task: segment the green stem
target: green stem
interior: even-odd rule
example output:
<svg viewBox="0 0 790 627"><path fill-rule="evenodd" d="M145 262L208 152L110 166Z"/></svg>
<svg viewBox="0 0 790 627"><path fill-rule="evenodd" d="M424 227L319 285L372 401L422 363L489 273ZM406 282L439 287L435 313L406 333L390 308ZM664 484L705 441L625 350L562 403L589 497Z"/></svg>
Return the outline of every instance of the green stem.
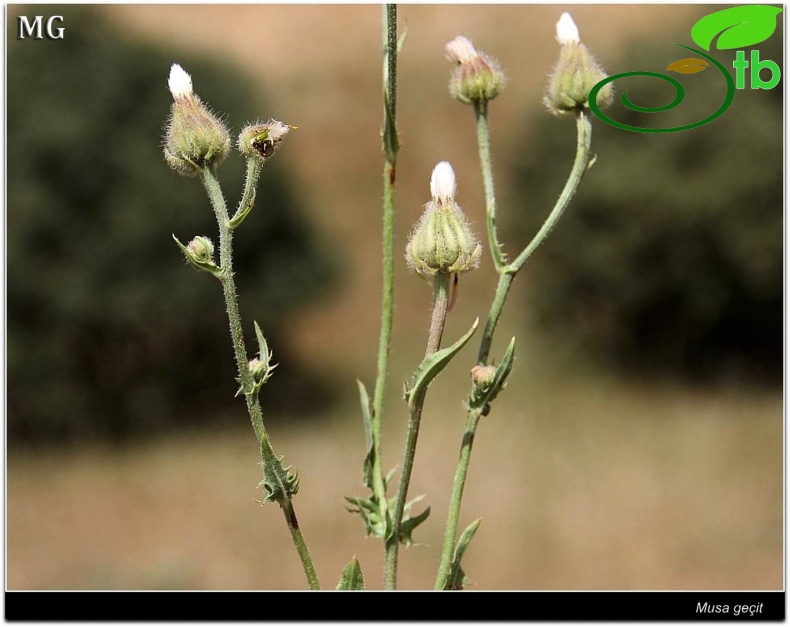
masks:
<svg viewBox="0 0 790 627"><path fill-rule="evenodd" d="M385 5L385 38L387 70L384 83L385 93L385 107L389 107L389 112L385 112L385 133L383 137L385 160L382 241L382 290L381 323L378 351L377 370L371 420L371 437L374 450L373 461L373 489L382 510L381 515L385 521L387 516L387 498L381 459L381 427L392 330L394 282L394 191L396 171L397 141L389 142L391 149L388 149L387 127L390 115L394 126L396 89L397 25L396 5Z"/></svg>
<svg viewBox="0 0 790 627"><path fill-rule="evenodd" d="M474 108L477 125L477 135L480 160L484 186L486 209L486 227L489 246L495 266L498 271L507 264L496 235L496 206L490 150L490 136L488 122L488 101L482 100L474 103Z"/></svg>
<svg viewBox="0 0 790 627"><path fill-rule="evenodd" d="M440 564L435 585L436 590L446 590L451 572L451 566L455 545L455 541L459 520L460 508L471 456L472 448L478 423L481 416L481 411L468 411L466 428L463 438L452 490Z"/></svg>
<svg viewBox="0 0 790 627"><path fill-rule="evenodd" d="M397 563L400 540L400 528L414 462L422 412L426 394L424 389L415 400L409 418L402 468L393 514L393 534L386 542L386 561L385 572L387 589L394 590L397 585ZM434 353L440 348L448 307L451 274L447 273L438 273L434 279L434 299L430 331L425 353L426 357Z"/></svg>
<svg viewBox="0 0 790 627"><path fill-rule="evenodd" d="M592 129L589 119L581 109L577 114L577 148L573 167L564 187L553 209L537 234L510 266L510 268L514 273L518 271L546 238L558 221L577 190L579 185L590 165L591 157L591 135Z"/></svg>
<svg viewBox="0 0 790 627"><path fill-rule="evenodd" d="M506 271L502 271L499 275L498 283L483 333L478 353L478 364L486 365L490 351L494 333L506 301L510 288L515 277L515 273Z"/></svg>
<svg viewBox="0 0 790 627"><path fill-rule="evenodd" d="M570 175L560 196L551 213L538 233L512 264L497 267L500 277L481 341L478 357L478 364L487 364L494 333L516 274L555 225L572 198L590 164L591 126L583 111L577 114L577 151ZM463 438L451 496L441 560L435 586L438 590L446 588L456 537L461 503L476 431L481 415L479 411L469 411L467 417L467 424ZM490 179L490 161L483 161L483 154L488 152L487 143L487 134L481 134L480 120L483 116L479 114L476 106L478 125L478 139L481 144L480 151L484 182ZM493 228L493 219L488 222ZM495 235L493 241L496 245ZM491 194L493 199L493 188Z"/></svg>
<svg viewBox="0 0 790 627"><path fill-rule="evenodd" d="M241 387L244 393L253 428L259 443L264 467L270 466L276 459L264 427L261 408L257 396L253 391L254 381L248 366L248 360L243 335L232 265L232 229L228 215L226 204L220 185L210 168L206 167L201 172L201 178L208 195L218 223L220 242L220 280L222 284L233 345ZM300 530L291 499L287 498L278 501L282 509L293 540L300 557L310 588L315 590L319 588L316 572Z"/></svg>

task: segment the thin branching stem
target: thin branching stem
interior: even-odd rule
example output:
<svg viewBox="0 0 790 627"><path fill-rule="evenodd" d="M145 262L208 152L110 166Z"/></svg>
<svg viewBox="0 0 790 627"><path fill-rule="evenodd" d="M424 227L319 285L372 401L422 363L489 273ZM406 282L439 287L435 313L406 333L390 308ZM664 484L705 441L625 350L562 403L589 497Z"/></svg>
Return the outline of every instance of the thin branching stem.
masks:
<svg viewBox="0 0 790 627"><path fill-rule="evenodd" d="M494 333L513 281L517 273L552 230L572 198L591 163L591 125L584 112L577 112L577 149L572 169L560 196L546 221L532 240L512 263L499 265L497 253L492 253L499 275L499 280L478 351L478 363L482 365L488 362ZM469 467L473 443L481 415L480 410L470 410L467 415L466 429L463 437L451 496L441 557L435 588L439 590L447 589L455 545L462 498ZM494 194L489 153L487 114L485 107L475 106L481 162L487 206L494 207ZM487 223L489 231L489 245L498 247L494 227L494 209L487 209Z"/></svg>
<svg viewBox="0 0 790 627"><path fill-rule="evenodd" d="M239 373L239 379L246 401L253 428L260 445L261 454L264 466L276 459L263 424L262 412L257 395L253 392L254 382L249 368L239 311L232 264L232 229L228 215L226 203L219 183L210 168L206 167L201 170L201 178L208 195L218 223L220 242L220 275L230 327L233 347ZM295 546L300 557L310 588L316 590L320 587L315 570L297 520L291 499L285 498L279 501Z"/></svg>

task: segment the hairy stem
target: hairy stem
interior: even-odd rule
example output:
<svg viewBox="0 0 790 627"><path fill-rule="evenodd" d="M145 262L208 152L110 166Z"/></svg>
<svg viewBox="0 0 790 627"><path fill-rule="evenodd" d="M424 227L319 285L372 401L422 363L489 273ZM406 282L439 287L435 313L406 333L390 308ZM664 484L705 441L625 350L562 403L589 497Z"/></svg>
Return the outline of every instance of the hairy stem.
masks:
<svg viewBox="0 0 790 627"><path fill-rule="evenodd" d="M225 201L219 183L210 168L204 168L201 172L201 178L208 195L218 223L220 242L220 258L221 280L230 327L232 342L238 370L241 388L244 393L253 428L259 443L264 467L270 467L276 457L271 447L264 427L261 408L257 396L253 391L254 381L248 366L248 360L243 335L232 265L232 231ZM290 532L304 569L310 589L319 589L318 579L306 545L302 536L290 497L278 501L283 511Z"/></svg>
<svg viewBox="0 0 790 627"><path fill-rule="evenodd" d="M512 264L498 265L499 279L479 348L478 364L487 364L495 330L503 309L513 281L517 273L554 227L575 193L591 162L591 124L582 110L577 113L577 149L572 169L561 194L549 216L539 231ZM462 441L450 502L440 565L435 586L437 590L446 589L454 550L464 487L468 472L473 444L481 412L470 410L467 415L466 429ZM488 144L487 121L484 108L475 106L481 160L487 203L494 205L493 186L490 173L490 159L483 157L488 155ZM490 246L498 246L494 230L493 213L492 209L487 211ZM492 252L497 265L497 254Z"/></svg>
<svg viewBox="0 0 790 627"><path fill-rule="evenodd" d="M573 167L564 187L553 209L536 235L509 267L514 273L518 271L546 238L558 221L572 198L575 194L586 172L589 168L591 160L591 137L592 127L584 111L580 110L577 114L577 147Z"/></svg>
<svg viewBox="0 0 790 627"><path fill-rule="evenodd" d="M396 174L397 138L390 135L395 133L396 74L397 62L397 16L396 5L390 4L384 7L384 35L386 55L386 72L384 72L384 97L385 117L382 138L385 158L383 183L384 189L382 238L382 285L381 324L378 350L377 369L371 420L371 437L374 450L373 461L373 490L382 509L381 513L383 520L389 515L387 511L387 498L381 459L381 427L392 331L394 283L394 191Z"/></svg>
<svg viewBox="0 0 790 627"><path fill-rule="evenodd" d="M498 271L507 264L496 235L496 206L490 150L490 136L488 122L488 103L485 99L474 103L474 107L477 129L478 148L484 187L486 208L486 225L487 237L494 264Z"/></svg>
<svg viewBox="0 0 790 627"><path fill-rule="evenodd" d="M468 411L466 429L463 437L451 495L445 534L435 588L437 590L446 590L448 587L459 519L461 502L468 472L472 449L478 423L481 416L481 411Z"/></svg>
<svg viewBox="0 0 790 627"><path fill-rule="evenodd" d="M423 390L415 400L411 409L407 429L407 435L401 474L393 514L393 534L386 542L386 589L394 590L397 585L397 563L400 540L400 529L412 471L414 462L422 412L427 390ZM451 274L439 272L434 279L434 299L429 336L425 353L426 357L436 352L440 347L448 309Z"/></svg>

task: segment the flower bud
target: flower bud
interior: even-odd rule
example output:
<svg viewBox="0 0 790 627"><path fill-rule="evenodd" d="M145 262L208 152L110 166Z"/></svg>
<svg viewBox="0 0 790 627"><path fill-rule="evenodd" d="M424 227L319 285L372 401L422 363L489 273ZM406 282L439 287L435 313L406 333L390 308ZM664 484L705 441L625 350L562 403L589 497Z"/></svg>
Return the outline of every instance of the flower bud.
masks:
<svg viewBox="0 0 790 627"><path fill-rule="evenodd" d="M186 248L191 255L192 259L198 263L205 264L214 264L213 259L214 246L209 238L202 236L197 236L190 241Z"/></svg>
<svg viewBox="0 0 790 627"><path fill-rule="evenodd" d="M466 104L491 100L497 96L504 85L504 75L497 62L483 53L478 52L467 38L459 36L446 45L447 58L453 65L450 83L450 92L453 97Z"/></svg>
<svg viewBox="0 0 790 627"><path fill-rule="evenodd" d="M472 368L470 374L474 388L484 393L490 389L495 379L497 368L492 365L477 365Z"/></svg>
<svg viewBox="0 0 790 627"><path fill-rule="evenodd" d="M214 263L213 258L214 247L211 241L207 237L199 236L192 239L186 247L173 234L173 238L189 263L197 270L208 272L221 279L221 269Z"/></svg>
<svg viewBox="0 0 790 627"><path fill-rule="evenodd" d="M550 77L547 91L544 97L544 103L552 113L559 114L565 112L589 107L588 98L593 87L607 76L580 39L578 29L568 12L562 14L556 26L556 36L560 46L560 56ZM613 88L610 82L597 93L597 104L602 109L612 103L613 96Z"/></svg>
<svg viewBox="0 0 790 627"><path fill-rule="evenodd" d="M273 154L276 147L279 143L291 129L296 127L271 119L265 123L259 122L247 125L241 132L238 138L238 149L246 157L256 157L264 162Z"/></svg>
<svg viewBox="0 0 790 627"><path fill-rule="evenodd" d="M430 187L433 199L425 205L425 211L411 234L406 249L406 259L409 267L422 277L428 279L439 273L457 273L475 269L479 264L482 248L472 232L465 215L454 199L456 187L454 171L448 162L440 162L433 170Z"/></svg>
<svg viewBox="0 0 790 627"><path fill-rule="evenodd" d="M248 368L253 377L253 379L256 383L262 381L268 373L269 369L269 365L256 357L248 362Z"/></svg>
<svg viewBox="0 0 790 627"><path fill-rule="evenodd" d="M166 126L164 142L164 152L167 163L178 173L189 176L197 175L207 165L217 165L227 156L230 145L230 137L224 124L202 102L193 91L191 77L177 64L172 65L168 85L174 100Z"/></svg>

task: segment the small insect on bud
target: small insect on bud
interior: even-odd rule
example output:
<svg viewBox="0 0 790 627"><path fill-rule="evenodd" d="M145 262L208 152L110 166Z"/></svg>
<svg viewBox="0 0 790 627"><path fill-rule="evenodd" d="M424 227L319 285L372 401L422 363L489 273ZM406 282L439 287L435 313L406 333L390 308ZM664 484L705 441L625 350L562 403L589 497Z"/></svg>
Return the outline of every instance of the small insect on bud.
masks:
<svg viewBox="0 0 790 627"><path fill-rule="evenodd" d="M406 259L409 267L422 277L428 279L439 273L459 273L475 269L479 264L482 248L472 232L465 215L454 199L456 189L455 174L450 164L444 161L437 164L432 173L430 185L432 200L425 205L425 211L413 230L406 248Z"/></svg>
<svg viewBox="0 0 790 627"><path fill-rule="evenodd" d="M172 64L168 84L174 100L165 129L164 152L167 163L178 173L189 176L194 176L200 173L205 166L217 165L227 156L230 146L230 139L227 129L220 119L212 113L193 91L191 78L179 64Z"/></svg>
<svg viewBox="0 0 790 627"><path fill-rule="evenodd" d="M265 123L259 122L247 125L241 132L238 138L238 150L247 157L256 157L265 162L274 152L278 144L288 133L292 128L298 128L275 120L271 119Z"/></svg>
<svg viewBox="0 0 790 627"><path fill-rule="evenodd" d="M551 112L557 114L589 107L588 98L593 87L607 76L580 39L578 28L568 12L562 14L556 25L556 37L560 47L560 56L550 77L546 93L543 100ZM613 88L611 83L604 86L599 92L596 99L599 107L603 108L611 104L613 97Z"/></svg>
<svg viewBox="0 0 790 627"><path fill-rule="evenodd" d="M471 41L462 36L458 36L446 45L447 58L453 65L450 83L450 92L453 97L466 104L491 100L499 94L505 82L504 75L497 62L485 54L476 50Z"/></svg>

